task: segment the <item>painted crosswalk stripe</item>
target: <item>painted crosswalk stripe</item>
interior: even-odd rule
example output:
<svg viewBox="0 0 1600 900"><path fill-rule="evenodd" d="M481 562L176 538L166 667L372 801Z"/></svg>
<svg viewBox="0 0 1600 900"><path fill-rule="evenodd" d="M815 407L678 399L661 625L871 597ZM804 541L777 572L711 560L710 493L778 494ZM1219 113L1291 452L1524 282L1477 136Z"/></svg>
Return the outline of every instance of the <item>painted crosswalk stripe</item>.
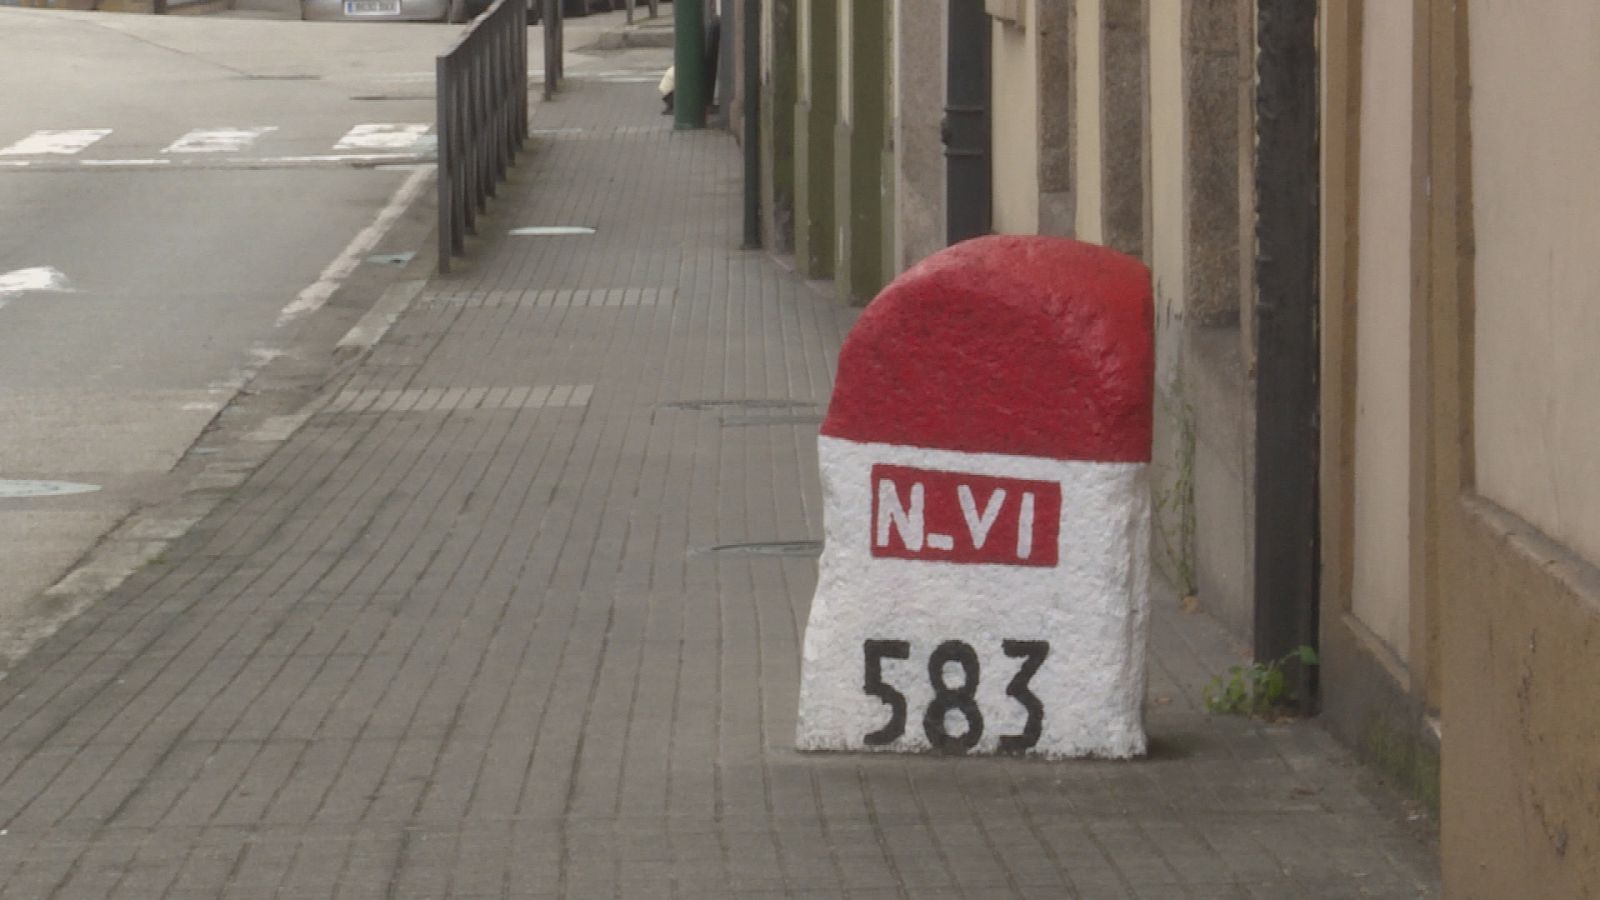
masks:
<svg viewBox="0 0 1600 900"><path fill-rule="evenodd" d="M426 123L365 123L354 126L335 146L333 150L402 150L409 149L420 143L431 126Z"/></svg>
<svg viewBox="0 0 1600 900"><path fill-rule="evenodd" d="M170 165L172 161L165 159L86 159L81 161L81 165L88 167L149 167Z"/></svg>
<svg viewBox="0 0 1600 900"><path fill-rule="evenodd" d="M222 127L192 130L164 149L162 153L202 153L237 152L246 148L262 135L277 130L276 126L259 126L244 128Z"/></svg>
<svg viewBox="0 0 1600 900"><path fill-rule="evenodd" d="M0 150L0 156L41 155L70 155L78 153L111 133L112 129L80 129L76 130L40 130Z"/></svg>

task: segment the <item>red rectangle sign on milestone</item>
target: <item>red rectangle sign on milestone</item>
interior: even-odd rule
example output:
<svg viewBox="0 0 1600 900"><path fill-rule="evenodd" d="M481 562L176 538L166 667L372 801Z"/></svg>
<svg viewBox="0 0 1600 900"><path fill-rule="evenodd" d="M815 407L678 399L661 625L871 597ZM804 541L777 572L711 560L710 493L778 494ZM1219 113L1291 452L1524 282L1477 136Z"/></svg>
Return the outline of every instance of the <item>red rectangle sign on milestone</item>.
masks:
<svg viewBox="0 0 1600 900"><path fill-rule="evenodd" d="M875 557L976 564L1051 567L1057 566L1061 494L1059 483L879 464L871 469L872 495L871 555Z"/></svg>

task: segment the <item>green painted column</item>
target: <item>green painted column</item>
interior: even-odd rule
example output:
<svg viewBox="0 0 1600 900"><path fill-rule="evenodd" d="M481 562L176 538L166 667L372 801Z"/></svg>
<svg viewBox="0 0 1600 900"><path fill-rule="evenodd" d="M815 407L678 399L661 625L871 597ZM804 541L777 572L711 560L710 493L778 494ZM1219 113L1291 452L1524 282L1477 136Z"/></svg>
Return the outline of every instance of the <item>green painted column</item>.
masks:
<svg viewBox="0 0 1600 900"><path fill-rule="evenodd" d="M797 99L797 0L768 0L762 5L763 23L763 76L760 114L761 124L763 239L765 246L782 253L793 252L795 245L795 109Z"/></svg>
<svg viewBox="0 0 1600 900"><path fill-rule="evenodd" d="M834 275L834 205L835 127L838 105L837 70L837 17L839 0L799 0L797 21L799 73L797 100L794 109L795 254L797 270L807 278L825 278Z"/></svg>
<svg viewBox="0 0 1600 900"><path fill-rule="evenodd" d="M840 0L839 35L842 71L848 78L839 84L841 108L835 131L835 186L836 246L835 283L839 298L853 304L866 304L884 284L883 251L883 157L887 112L885 83L888 79L889 51L886 0Z"/></svg>
<svg viewBox="0 0 1600 900"><path fill-rule="evenodd" d="M704 6L697 0L674 3L674 16L675 50L674 57L675 79L674 95L675 125L677 129L703 129L706 124L707 93L705 71L705 31Z"/></svg>

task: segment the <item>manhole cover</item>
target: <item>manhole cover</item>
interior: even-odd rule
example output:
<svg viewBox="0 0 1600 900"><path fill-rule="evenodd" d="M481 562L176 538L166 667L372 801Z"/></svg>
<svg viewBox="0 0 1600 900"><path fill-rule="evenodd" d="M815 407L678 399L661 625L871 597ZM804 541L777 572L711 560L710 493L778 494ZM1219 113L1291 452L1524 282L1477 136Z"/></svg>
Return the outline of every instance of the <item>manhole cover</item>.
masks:
<svg viewBox="0 0 1600 900"><path fill-rule="evenodd" d="M785 557L819 557L823 549L823 541L801 540L799 541L779 541L739 543L720 545L711 548L706 552L727 555Z"/></svg>
<svg viewBox="0 0 1600 900"><path fill-rule="evenodd" d="M91 484L41 480L14 480L0 479L0 499L13 499L67 495L94 492L100 490L100 486Z"/></svg>
<svg viewBox="0 0 1600 900"><path fill-rule="evenodd" d="M415 256L415 252L400 252L398 253L390 253L374 254L367 257L367 262L375 264L397 267L402 267L409 263Z"/></svg>

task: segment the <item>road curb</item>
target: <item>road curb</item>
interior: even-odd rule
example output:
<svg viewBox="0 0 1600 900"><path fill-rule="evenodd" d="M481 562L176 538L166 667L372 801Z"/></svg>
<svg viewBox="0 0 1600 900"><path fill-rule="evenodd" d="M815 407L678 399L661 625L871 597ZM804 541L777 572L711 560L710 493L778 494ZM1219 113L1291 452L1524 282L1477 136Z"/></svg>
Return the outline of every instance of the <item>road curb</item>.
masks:
<svg viewBox="0 0 1600 900"><path fill-rule="evenodd" d="M637 24L603 32L598 35L594 43L582 49L617 50L643 48L670 48L674 46L674 33L670 25L650 24ZM669 18L663 17L664 21L670 22Z"/></svg>

